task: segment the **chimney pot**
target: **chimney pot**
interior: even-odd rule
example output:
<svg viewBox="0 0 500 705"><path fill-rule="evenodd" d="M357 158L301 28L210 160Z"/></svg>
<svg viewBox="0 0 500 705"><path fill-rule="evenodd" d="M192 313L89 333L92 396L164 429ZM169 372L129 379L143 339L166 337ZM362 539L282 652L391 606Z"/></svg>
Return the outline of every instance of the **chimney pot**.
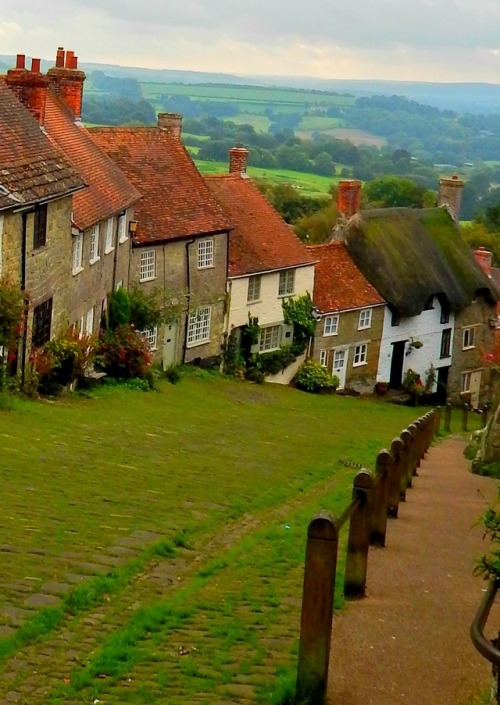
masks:
<svg viewBox="0 0 500 705"><path fill-rule="evenodd" d="M337 208L339 216L344 216L347 220L360 211L361 205L361 191L362 185L360 180L343 180L338 183L337 196Z"/></svg>
<svg viewBox="0 0 500 705"><path fill-rule="evenodd" d="M59 47L57 50L56 57L56 62L55 64L57 68L64 68L65 58L65 52L63 47Z"/></svg>
<svg viewBox="0 0 500 705"><path fill-rule="evenodd" d="M40 68L41 60L39 59L32 58L31 67L31 71L34 73L40 73Z"/></svg>
<svg viewBox="0 0 500 705"><path fill-rule="evenodd" d="M488 278L491 274L492 266L492 260L493 254L484 247L479 247L474 251L474 255L478 264L482 268L484 272Z"/></svg>
<svg viewBox="0 0 500 705"><path fill-rule="evenodd" d="M72 64L74 55L74 52L68 50L66 53L66 57L65 68L69 69L73 68Z"/></svg>
<svg viewBox="0 0 500 705"><path fill-rule="evenodd" d="M241 145L233 147L229 149L229 173L238 173L242 174L246 173L247 169L247 165L249 150Z"/></svg>
<svg viewBox="0 0 500 705"><path fill-rule="evenodd" d="M16 69L25 69L25 55L23 54L17 54L16 61Z"/></svg>
<svg viewBox="0 0 500 705"><path fill-rule="evenodd" d="M77 56L73 56L72 60L72 64L71 68L75 70L78 69L78 58Z"/></svg>
<svg viewBox="0 0 500 705"><path fill-rule="evenodd" d="M174 137L180 141L182 130L182 123L183 117L181 114L173 113L158 113L158 127L167 131Z"/></svg>

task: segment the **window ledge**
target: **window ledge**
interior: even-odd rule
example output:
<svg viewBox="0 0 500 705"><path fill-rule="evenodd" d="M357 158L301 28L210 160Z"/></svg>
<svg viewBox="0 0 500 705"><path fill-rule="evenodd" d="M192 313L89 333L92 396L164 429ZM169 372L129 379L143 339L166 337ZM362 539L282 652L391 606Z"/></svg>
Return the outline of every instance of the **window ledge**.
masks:
<svg viewBox="0 0 500 705"><path fill-rule="evenodd" d="M247 302L247 306L259 303L263 302L261 301L263 300L259 298L259 299L248 301Z"/></svg>
<svg viewBox="0 0 500 705"><path fill-rule="evenodd" d="M199 346L204 345L210 342L210 338L206 338L208 339L199 340L191 342L186 343L186 347L189 348L193 348Z"/></svg>
<svg viewBox="0 0 500 705"><path fill-rule="evenodd" d="M155 276L151 277L144 278L140 278L140 283L144 283L156 280L157 278L156 274Z"/></svg>
<svg viewBox="0 0 500 705"><path fill-rule="evenodd" d="M84 267L82 266L72 270L72 275L75 276L84 271Z"/></svg>
<svg viewBox="0 0 500 705"><path fill-rule="evenodd" d="M367 330L371 328L371 325L368 325L366 326L357 327L359 328L356 330L360 331L363 330Z"/></svg>
<svg viewBox="0 0 500 705"><path fill-rule="evenodd" d="M278 294L278 298L283 298L287 297L294 296L294 292L288 292L290 293Z"/></svg>
<svg viewBox="0 0 500 705"><path fill-rule="evenodd" d="M471 350L475 349L475 347L477 346L474 345L470 346L462 347L462 350Z"/></svg>
<svg viewBox="0 0 500 705"><path fill-rule="evenodd" d="M90 260L90 265L92 265L98 262L99 260L100 262L100 256L98 256L95 258Z"/></svg>
<svg viewBox="0 0 500 705"><path fill-rule="evenodd" d="M329 337L338 336L338 332L333 332L335 333L323 333L323 337Z"/></svg>
<svg viewBox="0 0 500 705"><path fill-rule="evenodd" d="M200 270L210 269L214 269L215 268L215 264L212 264L208 265L204 265L200 266L198 265L197 269Z"/></svg>
<svg viewBox="0 0 500 705"><path fill-rule="evenodd" d="M128 236L124 237L120 237L119 240L119 244L122 244L128 241Z"/></svg>
<svg viewBox="0 0 500 705"><path fill-rule="evenodd" d="M109 248L110 249L106 248L105 250L105 254L108 254L114 251L115 249L114 245L113 247Z"/></svg>
<svg viewBox="0 0 500 705"><path fill-rule="evenodd" d="M368 364L368 362L366 361L362 362L354 363L354 361L352 367L358 367L363 366Z"/></svg>
<svg viewBox="0 0 500 705"><path fill-rule="evenodd" d="M451 358L451 353L444 355L440 355L440 359L442 360L443 359Z"/></svg>

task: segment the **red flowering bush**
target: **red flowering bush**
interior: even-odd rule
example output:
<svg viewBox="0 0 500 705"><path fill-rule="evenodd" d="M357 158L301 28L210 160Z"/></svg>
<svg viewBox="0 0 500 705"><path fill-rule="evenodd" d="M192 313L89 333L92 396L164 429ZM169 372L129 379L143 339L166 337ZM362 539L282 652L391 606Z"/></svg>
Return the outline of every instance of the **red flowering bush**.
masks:
<svg viewBox="0 0 500 705"><path fill-rule="evenodd" d="M48 342L41 348L34 348L31 352L30 359L31 371L39 391L43 394L51 394L56 393L66 386L83 377L91 363L94 353L94 339L89 335L81 336L74 331L70 330L66 334L55 337Z"/></svg>
<svg viewBox="0 0 500 705"><path fill-rule="evenodd" d="M151 357L147 341L129 325L123 325L113 330L101 331L96 350L95 365L112 377L118 379L145 378L151 369Z"/></svg>

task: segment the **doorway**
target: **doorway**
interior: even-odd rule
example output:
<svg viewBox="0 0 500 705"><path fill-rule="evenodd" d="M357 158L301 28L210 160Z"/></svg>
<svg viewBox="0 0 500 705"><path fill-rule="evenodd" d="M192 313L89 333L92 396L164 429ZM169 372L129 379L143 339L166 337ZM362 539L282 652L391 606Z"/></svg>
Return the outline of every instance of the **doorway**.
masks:
<svg viewBox="0 0 500 705"><path fill-rule="evenodd" d="M405 353L405 349L407 341L403 340L392 343L393 350L392 354L389 386L393 389L399 389L402 385L403 368Z"/></svg>

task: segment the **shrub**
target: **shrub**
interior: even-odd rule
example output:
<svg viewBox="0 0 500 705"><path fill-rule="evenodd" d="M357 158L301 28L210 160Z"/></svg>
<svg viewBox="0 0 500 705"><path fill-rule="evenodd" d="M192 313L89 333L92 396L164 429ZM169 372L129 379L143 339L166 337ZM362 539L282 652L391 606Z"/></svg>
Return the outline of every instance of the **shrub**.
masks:
<svg viewBox="0 0 500 705"><path fill-rule="evenodd" d="M326 369L319 364L313 361L306 361L299 369L293 379L295 386L301 390L313 393L318 393L324 391L335 391L339 384L339 380L337 376L329 374Z"/></svg>
<svg viewBox="0 0 500 705"><path fill-rule="evenodd" d="M89 336L80 336L72 330L64 335L58 336L49 341L40 349L34 349L31 354L30 360L33 374L37 380L38 391L44 394L51 394L56 393L76 380L82 378L92 359L94 352L93 339Z"/></svg>
<svg viewBox="0 0 500 705"><path fill-rule="evenodd" d="M130 320L130 298L128 292L121 287L111 293L108 298L107 321L107 327L112 330L114 330L122 326L129 324Z"/></svg>
<svg viewBox="0 0 500 705"><path fill-rule="evenodd" d="M119 379L146 378L151 368L151 358L147 341L129 325L123 325L114 330L103 331L100 335L96 351L95 364L110 376Z"/></svg>
<svg viewBox="0 0 500 705"><path fill-rule="evenodd" d="M165 370L164 375L163 375L166 380L172 384L176 384L180 381L182 376L180 371L179 366L171 366Z"/></svg>

